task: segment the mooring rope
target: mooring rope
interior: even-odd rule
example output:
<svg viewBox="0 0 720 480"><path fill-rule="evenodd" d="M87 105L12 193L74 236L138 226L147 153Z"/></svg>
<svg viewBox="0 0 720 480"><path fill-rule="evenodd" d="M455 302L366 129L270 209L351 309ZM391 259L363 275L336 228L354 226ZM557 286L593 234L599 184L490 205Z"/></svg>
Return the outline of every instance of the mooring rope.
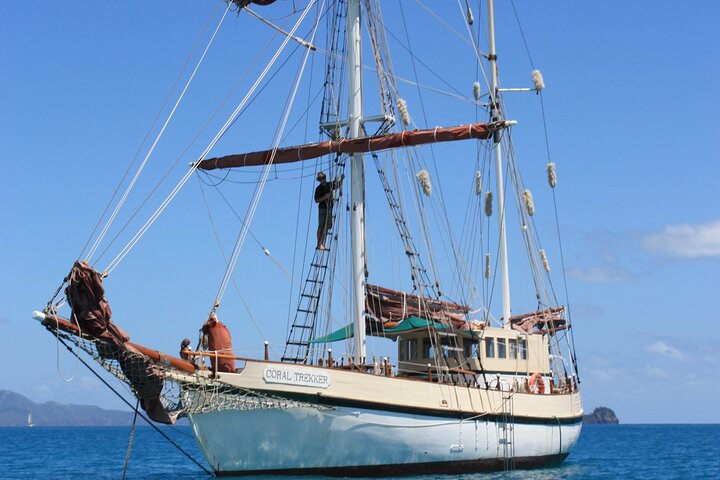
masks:
<svg viewBox="0 0 720 480"><path fill-rule="evenodd" d="M135 408L135 413L143 419L172 445L201 469L210 476L215 475L199 462L195 458L161 430L142 413ZM80 362L127 405L132 408L132 404L124 397L111 385L104 379L84 360L61 338L57 338L71 353L77 357Z"/></svg>
<svg viewBox="0 0 720 480"><path fill-rule="evenodd" d="M138 413L138 409L140 405L139 399L134 409L134 415L130 433L123 472L122 480L126 480L126 475L132 448L132 444L133 442L135 429Z"/></svg>

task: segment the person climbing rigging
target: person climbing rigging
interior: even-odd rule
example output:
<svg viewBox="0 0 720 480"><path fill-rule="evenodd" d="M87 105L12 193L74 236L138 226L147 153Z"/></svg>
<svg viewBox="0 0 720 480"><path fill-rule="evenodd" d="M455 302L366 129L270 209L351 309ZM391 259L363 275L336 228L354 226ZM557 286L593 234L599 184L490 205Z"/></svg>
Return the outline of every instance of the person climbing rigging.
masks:
<svg viewBox="0 0 720 480"><path fill-rule="evenodd" d="M340 179L336 179L331 182L327 182L325 174L322 171L318 173L316 178L319 183L314 192L314 200L318 205L317 249L322 250L328 250L324 243L324 239L327 233L332 227L332 219L333 191L339 188L344 176L343 174Z"/></svg>

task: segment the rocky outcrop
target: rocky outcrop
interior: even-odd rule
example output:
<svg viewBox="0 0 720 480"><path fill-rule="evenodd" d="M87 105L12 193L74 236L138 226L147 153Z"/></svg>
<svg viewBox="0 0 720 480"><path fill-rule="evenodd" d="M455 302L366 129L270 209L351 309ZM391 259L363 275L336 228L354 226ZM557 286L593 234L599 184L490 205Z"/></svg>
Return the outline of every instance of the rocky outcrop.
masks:
<svg viewBox="0 0 720 480"><path fill-rule="evenodd" d="M605 407L597 407L592 413L583 416L583 424L619 424L619 421L612 409Z"/></svg>

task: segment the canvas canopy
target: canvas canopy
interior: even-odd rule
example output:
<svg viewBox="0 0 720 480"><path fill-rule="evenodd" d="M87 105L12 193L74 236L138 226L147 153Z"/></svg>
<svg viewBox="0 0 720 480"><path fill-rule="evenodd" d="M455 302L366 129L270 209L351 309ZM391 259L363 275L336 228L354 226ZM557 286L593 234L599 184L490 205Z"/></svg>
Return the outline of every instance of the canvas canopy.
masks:
<svg viewBox="0 0 720 480"><path fill-rule="evenodd" d="M385 328L382 332L386 335L390 335L402 333L422 328L426 328L431 325L437 329L445 329L447 327L437 322L413 316L402 320L397 326L390 328ZM354 337L354 324L349 324L325 336L314 339L309 343L330 343Z"/></svg>

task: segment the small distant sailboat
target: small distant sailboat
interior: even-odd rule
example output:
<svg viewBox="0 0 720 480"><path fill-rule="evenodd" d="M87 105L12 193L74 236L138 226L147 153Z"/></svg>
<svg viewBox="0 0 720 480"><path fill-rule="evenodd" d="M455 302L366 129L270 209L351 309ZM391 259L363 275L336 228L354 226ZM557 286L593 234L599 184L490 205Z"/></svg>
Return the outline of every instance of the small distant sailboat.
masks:
<svg viewBox="0 0 720 480"><path fill-rule="evenodd" d="M27 425L30 428L35 427L35 424L33 423L32 414L28 412Z"/></svg>

